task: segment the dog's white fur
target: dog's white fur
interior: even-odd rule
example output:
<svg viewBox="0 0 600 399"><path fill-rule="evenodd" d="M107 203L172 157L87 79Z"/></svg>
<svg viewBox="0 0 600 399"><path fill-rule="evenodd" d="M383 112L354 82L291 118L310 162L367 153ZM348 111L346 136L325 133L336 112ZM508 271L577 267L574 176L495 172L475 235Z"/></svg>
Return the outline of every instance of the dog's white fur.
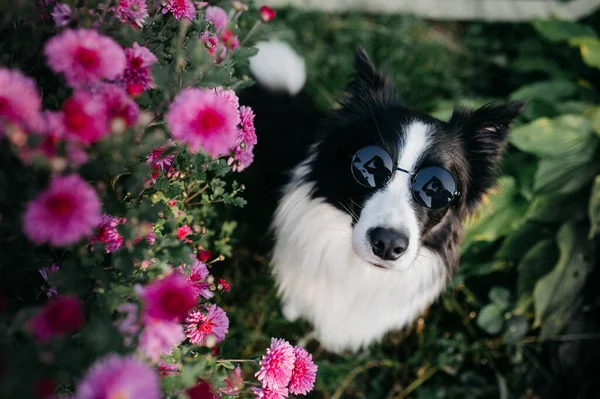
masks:
<svg viewBox="0 0 600 399"><path fill-rule="evenodd" d="M367 201L358 224L353 230L351 216L318 198L311 198L313 184L301 182L310 169L307 161L296 169L277 210L273 225L277 238L272 259L272 267L282 300L285 317L291 320L301 317L306 319L315 327L315 336L329 351L357 350L381 339L386 332L404 327L410 323L431 303L439 296L447 280L447 268L437 254L419 245L419 231L409 192L410 175L397 173L389 185ZM368 262L373 255L366 256L360 252L367 245L366 228L375 226L404 227L410 232L409 250L387 270L377 268ZM404 149L397 164L411 171L415 166L420 156L427 147L427 126L421 123L413 123L408 130Z"/></svg>
<svg viewBox="0 0 600 399"><path fill-rule="evenodd" d="M291 95L297 94L303 87L306 81L306 68L304 60L285 42L276 41L258 42L257 45L258 53L254 56L250 58L250 70L257 82L267 89L276 92L285 92Z"/></svg>

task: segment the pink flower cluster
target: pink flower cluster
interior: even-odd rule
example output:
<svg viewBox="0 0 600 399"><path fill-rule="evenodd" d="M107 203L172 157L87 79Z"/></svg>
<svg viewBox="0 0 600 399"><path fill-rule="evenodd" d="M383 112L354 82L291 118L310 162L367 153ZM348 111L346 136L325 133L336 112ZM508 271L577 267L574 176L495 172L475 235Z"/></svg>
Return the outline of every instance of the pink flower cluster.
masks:
<svg viewBox="0 0 600 399"><path fill-rule="evenodd" d="M232 51L240 45L239 39L228 26L228 19L226 11L220 7L216 6L210 6L205 9L204 17L206 21L210 23L214 28L214 32L206 30L200 38L200 39L205 46L208 52L213 58L213 63L218 64L225 58L229 51Z"/></svg>
<svg viewBox="0 0 600 399"><path fill-rule="evenodd" d="M106 214L102 216L102 220L98 227L95 235L89 240L89 244L92 245L98 242L105 244L105 249L106 253L110 253L119 249L123 243L123 237L117 232L117 226L121 221L121 219L117 217L113 217Z"/></svg>
<svg viewBox="0 0 600 399"><path fill-rule="evenodd" d="M296 395L300 394L304 395L312 390L316 379L317 367L312 360L312 356L304 349L298 346L292 347L286 340L272 338L270 346L260 362L261 368L255 375L262 384L262 388L252 388L257 398L266 399L280 399L287 398L289 393Z"/></svg>
<svg viewBox="0 0 600 399"><path fill-rule="evenodd" d="M166 117L167 123L174 138L187 144L192 152L196 152L201 149L213 157L217 157L228 154L233 154L228 161L235 171L241 171L248 167L253 161L253 149L257 142L254 124L254 114L251 108L239 105L239 100L236 94L231 90L220 87L210 90L192 88L184 90L178 95L170 106Z"/></svg>
<svg viewBox="0 0 600 399"><path fill-rule="evenodd" d="M82 303L77 297L69 295L62 295L51 298L38 313L29 320L28 327L38 341L44 343L54 338L73 333L81 329L85 322L83 311Z"/></svg>

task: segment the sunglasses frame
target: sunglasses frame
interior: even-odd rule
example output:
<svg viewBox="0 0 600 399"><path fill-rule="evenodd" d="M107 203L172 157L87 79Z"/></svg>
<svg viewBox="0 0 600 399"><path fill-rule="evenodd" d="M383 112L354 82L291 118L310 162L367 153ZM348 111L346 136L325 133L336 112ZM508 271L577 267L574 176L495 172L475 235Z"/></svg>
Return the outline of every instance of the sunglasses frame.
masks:
<svg viewBox="0 0 600 399"><path fill-rule="evenodd" d="M388 155L388 156L392 162L392 172L390 176L384 184L386 184L393 178L395 171L400 171L407 174L411 177L411 182L410 186L412 195L416 202L428 209L442 209L449 206L461 193L458 189L458 184L453 174L447 169L441 166L434 165L422 167L415 172L412 172L396 166L394 161L390 154L382 148L376 145L367 145L369 146L362 147L351 156L350 169L351 174L356 182L360 185L367 188L373 189L379 187L375 186L365 185L360 182L356 177L353 170L354 166L352 161L356 156L360 152L367 148L374 147ZM453 179L455 186L455 190L452 194L452 199L447 204L442 207L438 208L429 207L423 204L420 199L416 198L414 187L416 178L423 170L429 169L430 168L437 168L446 171Z"/></svg>

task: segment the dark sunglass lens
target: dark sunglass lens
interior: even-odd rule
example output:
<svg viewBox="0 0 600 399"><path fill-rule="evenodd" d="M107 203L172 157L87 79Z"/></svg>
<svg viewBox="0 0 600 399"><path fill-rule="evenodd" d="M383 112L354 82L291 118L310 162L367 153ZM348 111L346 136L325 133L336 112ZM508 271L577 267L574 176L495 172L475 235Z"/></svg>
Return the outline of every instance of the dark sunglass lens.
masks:
<svg viewBox="0 0 600 399"><path fill-rule="evenodd" d="M353 176L358 183L364 186L373 188L383 186L391 177L393 169L393 162L391 156L381 148L376 146L369 146L361 149L352 157L351 169Z"/></svg>
<svg viewBox="0 0 600 399"><path fill-rule="evenodd" d="M448 171L440 167L428 167L419 171L414 178L412 189L415 200L427 208L435 209L439 209L449 205L455 195L457 187L456 182L452 174Z"/></svg>

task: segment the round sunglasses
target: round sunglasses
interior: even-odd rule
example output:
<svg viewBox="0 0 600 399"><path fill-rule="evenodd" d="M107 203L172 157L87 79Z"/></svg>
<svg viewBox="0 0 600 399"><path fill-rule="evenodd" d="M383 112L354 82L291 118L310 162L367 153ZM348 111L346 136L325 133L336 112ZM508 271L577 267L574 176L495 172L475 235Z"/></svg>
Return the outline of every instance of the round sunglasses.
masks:
<svg viewBox="0 0 600 399"><path fill-rule="evenodd" d="M447 169L437 166L427 166L414 173L395 166L391 156L379 146L367 146L356 152L352 158L351 165L351 171L354 178L358 183L365 187L374 188L382 187L391 179L395 171L401 171L411 176L411 191L414 198L418 203L430 209L440 209L449 205L460 193L457 189L457 184L453 175Z"/></svg>

